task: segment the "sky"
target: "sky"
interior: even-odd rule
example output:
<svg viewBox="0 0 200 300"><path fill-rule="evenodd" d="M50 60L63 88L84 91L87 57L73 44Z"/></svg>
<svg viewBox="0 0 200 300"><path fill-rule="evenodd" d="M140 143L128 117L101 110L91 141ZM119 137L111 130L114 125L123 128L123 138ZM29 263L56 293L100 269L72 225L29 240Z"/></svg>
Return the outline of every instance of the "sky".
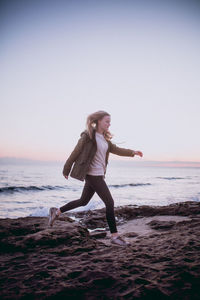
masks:
<svg viewBox="0 0 200 300"><path fill-rule="evenodd" d="M200 2L192 0L188 1L145 1L141 0L61 1L37 1L6 0L0 2L0 105L0 157L12 157L63 161L67 158L77 143L81 132L85 129L86 119L89 114L98 110L104 110L111 114L111 125L110 130L114 135L112 142L120 147L141 150L144 155L143 160L166 161L200 161L200 141L199 136L200 116ZM136 156L135 160L142 160Z"/></svg>

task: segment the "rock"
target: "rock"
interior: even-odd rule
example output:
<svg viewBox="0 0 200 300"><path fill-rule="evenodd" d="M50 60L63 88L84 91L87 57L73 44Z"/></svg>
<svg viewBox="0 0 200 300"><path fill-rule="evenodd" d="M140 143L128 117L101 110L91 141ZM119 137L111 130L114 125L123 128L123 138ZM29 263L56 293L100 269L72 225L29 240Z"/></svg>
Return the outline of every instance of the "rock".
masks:
<svg viewBox="0 0 200 300"><path fill-rule="evenodd" d="M172 215L183 216L188 216L192 215L193 217L200 215L200 204L197 202L187 201L189 202L178 203L167 206L147 206L145 205L138 207L131 205L120 207L116 207L115 210L116 221L117 225L123 224L125 222L137 218L155 216L169 215L174 216ZM105 213L105 208L97 210L84 212L76 212L68 214L80 219L80 224L85 225L88 229L103 228L108 228L107 225Z"/></svg>
<svg viewBox="0 0 200 300"><path fill-rule="evenodd" d="M154 220L148 223L148 224L152 229L159 230L167 230L173 227L176 223L175 221L162 221Z"/></svg>
<svg viewBox="0 0 200 300"><path fill-rule="evenodd" d="M106 231L103 231L98 230L94 231L90 233L90 237L97 239L101 239L106 237L107 234Z"/></svg>
<svg viewBox="0 0 200 300"><path fill-rule="evenodd" d="M136 237L139 235L137 233L133 232L129 232L123 235L126 237L132 238L130 237L134 238L132 237Z"/></svg>
<svg viewBox="0 0 200 300"><path fill-rule="evenodd" d="M41 218L41 222L42 223L38 224L39 220L35 218L36 225L39 225L34 227L34 217L29 218L20 218L14 221L8 219L2 220L0 227L1 229L1 239L0 252L34 251L36 247L44 248L49 247L56 247L60 245L72 245L77 243L81 244L86 242L90 239L88 230L78 224L74 224L66 218L57 221L53 227L49 227L47 218ZM7 234L3 234L4 227ZM4 225L7 224L7 226Z"/></svg>
<svg viewBox="0 0 200 300"><path fill-rule="evenodd" d="M67 215L63 215L52 228L47 227L48 218L33 217L14 219L0 219L0 269L1 273L0 288L0 299L9 299L101 299L199 299L200 267L200 251L199 234L200 230L199 209L200 204L187 202L162 208L148 207L122 207L115 209L123 220L139 217L142 223L142 216L147 221L146 215L170 215L168 213L191 216L186 220L175 223L155 220L149 223L152 228L157 229L158 233L141 236L136 234L133 227L128 229L124 236L128 237L131 245L127 247L113 246L108 238L105 244L103 238L97 239L107 232L96 232L96 238L87 229L85 225L69 220ZM93 219L97 223L102 222L101 218L105 217L105 209L88 213L87 216L79 214L80 219Z"/></svg>

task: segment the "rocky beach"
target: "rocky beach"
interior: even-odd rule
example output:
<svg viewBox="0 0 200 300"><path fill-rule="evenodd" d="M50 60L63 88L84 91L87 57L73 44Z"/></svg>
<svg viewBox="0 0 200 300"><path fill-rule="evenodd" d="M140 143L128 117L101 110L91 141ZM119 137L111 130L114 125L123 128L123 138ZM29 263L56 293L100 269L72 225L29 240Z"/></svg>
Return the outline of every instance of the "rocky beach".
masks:
<svg viewBox="0 0 200 300"><path fill-rule="evenodd" d="M109 233L105 217L105 209L82 212L64 214L57 220L52 228L48 227L48 217L29 217L14 219L0 219L0 236L1 240L0 249L1 254L0 259L1 264L0 299L160 299L170 299L179 300L199 299L200 295L199 289L200 283L200 203L189 201L182 203L178 203L166 206L130 206L116 207L115 212L119 233L131 244L126 247L118 246L110 243Z"/></svg>

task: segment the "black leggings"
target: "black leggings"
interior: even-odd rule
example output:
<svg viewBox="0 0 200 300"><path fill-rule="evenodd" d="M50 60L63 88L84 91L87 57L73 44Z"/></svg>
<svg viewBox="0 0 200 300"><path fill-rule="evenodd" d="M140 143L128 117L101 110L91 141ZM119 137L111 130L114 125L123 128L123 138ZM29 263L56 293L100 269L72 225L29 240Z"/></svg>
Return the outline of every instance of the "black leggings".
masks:
<svg viewBox="0 0 200 300"><path fill-rule="evenodd" d="M78 207L87 205L91 199L95 192L96 192L101 199L102 199L105 204L106 208L106 217L109 227L111 233L113 233L117 232L117 231L114 212L114 202L110 192L106 183L103 176L98 176L86 175L84 188L80 199L72 201L61 207L60 206L60 210L62 213Z"/></svg>

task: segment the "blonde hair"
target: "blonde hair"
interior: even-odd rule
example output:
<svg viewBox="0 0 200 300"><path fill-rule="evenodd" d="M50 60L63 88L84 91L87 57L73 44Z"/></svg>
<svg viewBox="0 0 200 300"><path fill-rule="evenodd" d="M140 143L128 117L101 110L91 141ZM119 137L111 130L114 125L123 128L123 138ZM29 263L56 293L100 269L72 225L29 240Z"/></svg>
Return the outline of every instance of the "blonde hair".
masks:
<svg viewBox="0 0 200 300"><path fill-rule="evenodd" d="M90 138L92 139L94 130L96 130L96 129L98 125L98 120L100 120L104 117L106 116L110 116L110 114L104 111L100 111L102 110L95 112L89 115L88 115L86 123L86 129L88 133ZM113 136L109 131L105 131L107 132L104 132L104 138L109 141L110 140L111 140Z"/></svg>

